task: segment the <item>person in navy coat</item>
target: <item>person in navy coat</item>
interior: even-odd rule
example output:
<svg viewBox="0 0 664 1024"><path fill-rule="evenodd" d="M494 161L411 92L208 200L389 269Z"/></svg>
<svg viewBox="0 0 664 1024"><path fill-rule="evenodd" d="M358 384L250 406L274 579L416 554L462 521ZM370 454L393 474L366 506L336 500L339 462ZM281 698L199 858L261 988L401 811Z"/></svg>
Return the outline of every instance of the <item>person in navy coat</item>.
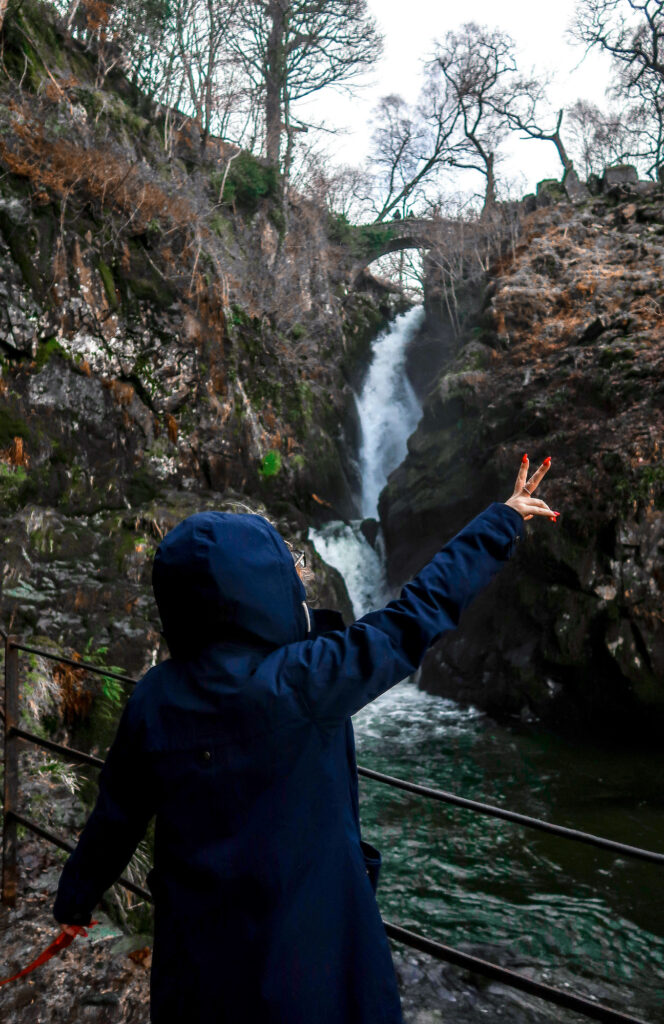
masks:
<svg viewBox="0 0 664 1024"><path fill-rule="evenodd" d="M446 631L456 627L461 613L508 559L529 517L556 515L532 494L551 462L544 462L526 485L528 466L525 456L511 499L490 505L434 556L394 601L345 627L339 614L311 610L290 549L263 516L209 511L190 516L165 536L154 558L153 586L171 658L148 670L128 700L100 777L98 800L60 878L53 914L63 927L89 924L93 908L126 867L152 816L156 816L154 866L147 876L155 907L150 1011L153 1024L403 1024L390 948L374 895L381 855L361 840L352 714L416 670L429 647Z"/></svg>

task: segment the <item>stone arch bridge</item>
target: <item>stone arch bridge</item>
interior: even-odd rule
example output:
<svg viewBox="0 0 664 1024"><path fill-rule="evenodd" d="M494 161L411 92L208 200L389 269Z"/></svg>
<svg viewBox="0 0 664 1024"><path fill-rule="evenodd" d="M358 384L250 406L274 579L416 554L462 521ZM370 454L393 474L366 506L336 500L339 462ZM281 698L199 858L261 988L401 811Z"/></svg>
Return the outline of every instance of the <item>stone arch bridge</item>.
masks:
<svg viewBox="0 0 664 1024"><path fill-rule="evenodd" d="M437 241L441 241L456 222L440 218L431 219L413 218L405 218L386 222L348 227L348 234L343 243L349 254L349 277L351 285L355 284L361 274L369 264L386 254L407 249L430 249Z"/></svg>

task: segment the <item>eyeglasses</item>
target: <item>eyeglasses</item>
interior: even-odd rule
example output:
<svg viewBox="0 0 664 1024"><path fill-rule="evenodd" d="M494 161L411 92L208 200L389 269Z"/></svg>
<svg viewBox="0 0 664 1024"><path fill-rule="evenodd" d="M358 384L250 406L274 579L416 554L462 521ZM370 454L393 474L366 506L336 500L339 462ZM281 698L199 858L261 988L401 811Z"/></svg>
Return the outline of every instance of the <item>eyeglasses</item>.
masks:
<svg viewBox="0 0 664 1024"><path fill-rule="evenodd" d="M306 553L303 551L298 551L294 549L291 549L291 553L293 557L295 569L301 565L303 568L306 567Z"/></svg>

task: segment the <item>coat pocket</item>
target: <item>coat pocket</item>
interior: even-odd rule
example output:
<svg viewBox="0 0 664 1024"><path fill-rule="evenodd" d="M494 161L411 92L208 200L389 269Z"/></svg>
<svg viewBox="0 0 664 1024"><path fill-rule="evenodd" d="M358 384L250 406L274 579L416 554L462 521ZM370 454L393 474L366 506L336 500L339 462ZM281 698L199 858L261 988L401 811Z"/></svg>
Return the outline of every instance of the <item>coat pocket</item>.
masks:
<svg viewBox="0 0 664 1024"><path fill-rule="evenodd" d="M378 881L382 860L381 854L374 846L362 840L360 844L364 859L366 871L374 893L377 891Z"/></svg>

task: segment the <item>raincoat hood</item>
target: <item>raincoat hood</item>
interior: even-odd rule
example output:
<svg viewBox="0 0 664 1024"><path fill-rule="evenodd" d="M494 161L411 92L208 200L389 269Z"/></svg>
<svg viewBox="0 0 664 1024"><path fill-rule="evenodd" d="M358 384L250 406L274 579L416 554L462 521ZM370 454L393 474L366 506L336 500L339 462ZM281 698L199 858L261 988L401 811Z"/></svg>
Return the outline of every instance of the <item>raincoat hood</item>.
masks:
<svg viewBox="0 0 664 1024"><path fill-rule="evenodd" d="M280 534L260 515L207 511L190 516L168 533L159 546L153 563L152 584L166 639L173 657L189 657L211 642L227 642L276 647L306 639L308 631L305 590L294 566L292 554Z"/></svg>

